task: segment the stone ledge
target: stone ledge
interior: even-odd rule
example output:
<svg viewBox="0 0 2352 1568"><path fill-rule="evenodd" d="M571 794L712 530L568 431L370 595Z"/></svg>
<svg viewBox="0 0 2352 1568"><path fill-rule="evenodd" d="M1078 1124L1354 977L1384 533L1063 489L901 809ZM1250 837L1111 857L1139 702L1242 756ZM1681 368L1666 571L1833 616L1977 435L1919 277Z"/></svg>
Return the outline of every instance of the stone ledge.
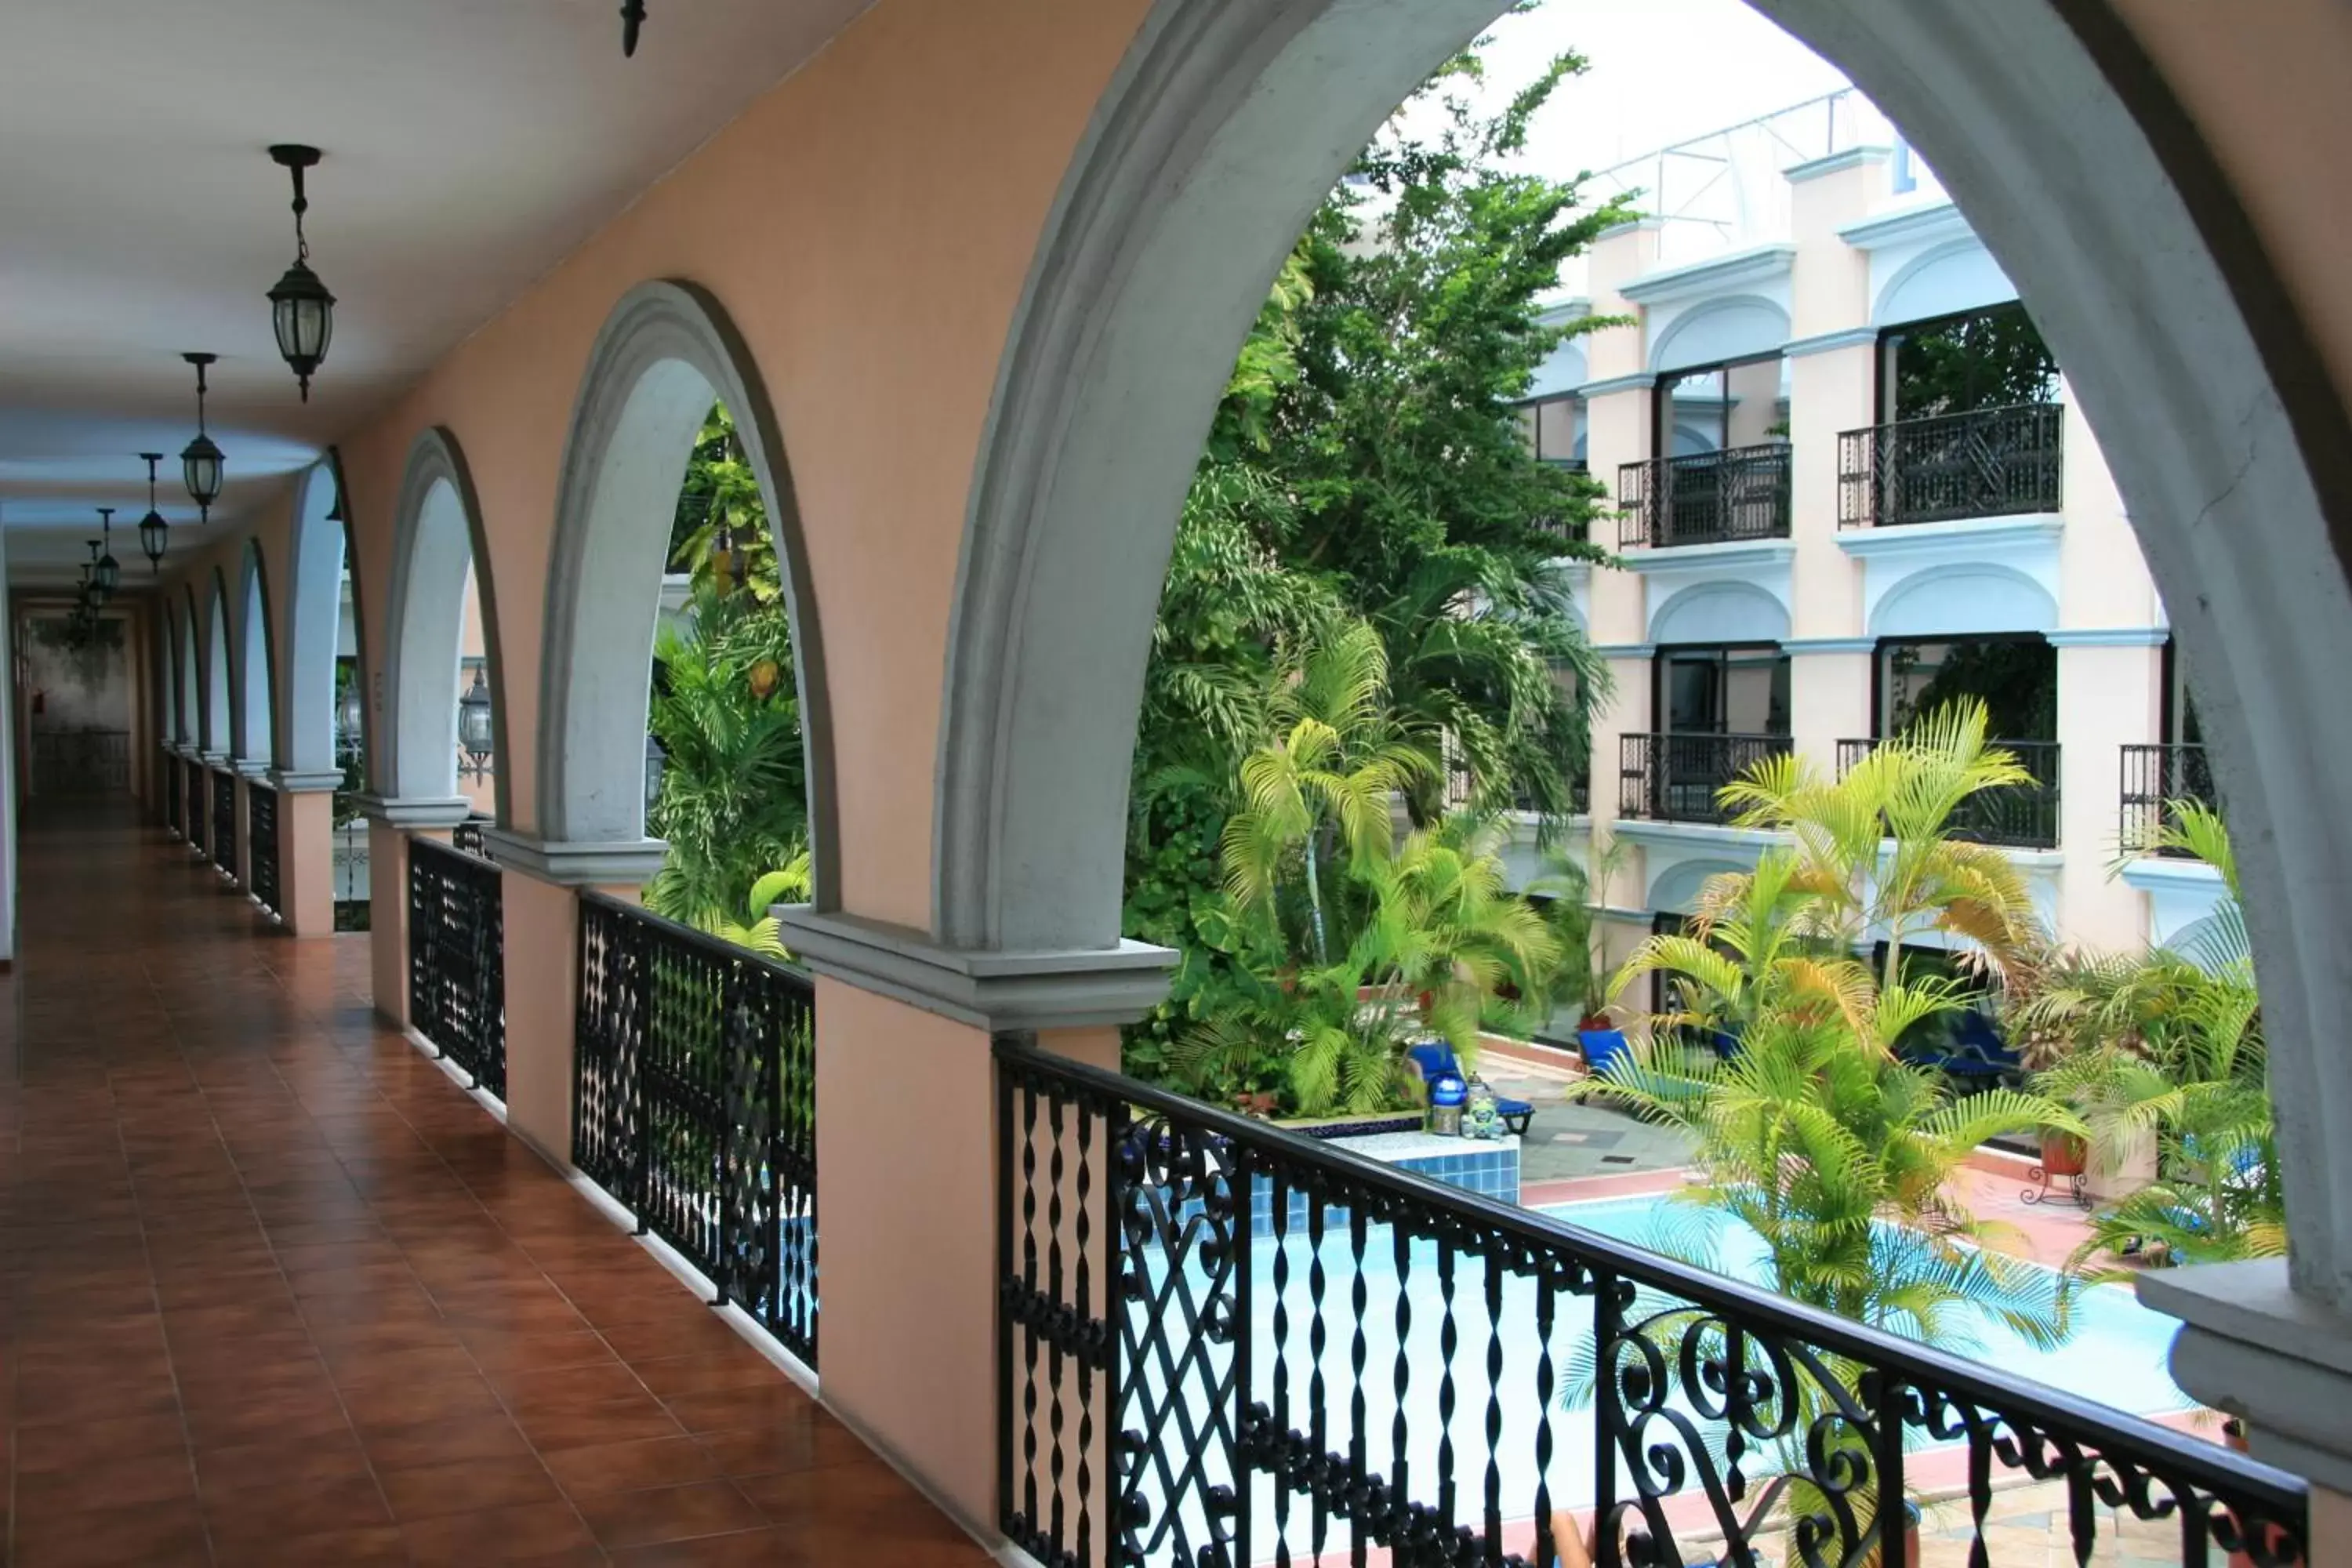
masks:
<svg viewBox="0 0 2352 1568"><path fill-rule="evenodd" d="M980 952L942 947L919 931L837 912L821 912L804 904L775 906L786 946L817 973L992 1032L1121 1024L1135 1021L1163 999L1178 956L1174 951L1125 940L1111 949Z"/></svg>
<svg viewBox="0 0 2352 1568"><path fill-rule="evenodd" d="M394 798L370 793L359 795L357 801L361 814L371 821L404 828L448 828L465 821L472 811L472 802L463 797L422 797Z"/></svg>
<svg viewBox="0 0 2352 1568"><path fill-rule="evenodd" d="M274 788L285 794L328 793L341 789L345 775L340 771L299 771L271 768L267 774L267 782Z"/></svg>
<svg viewBox="0 0 2352 1568"><path fill-rule="evenodd" d="M662 866L668 847L664 840L593 841L551 840L503 827L487 826L482 832L486 851L503 867L520 870L540 880L564 887L639 887L650 880Z"/></svg>
<svg viewBox="0 0 2352 1568"><path fill-rule="evenodd" d="M2260 1259L2147 1273L2137 1280L2137 1294L2147 1306L2184 1322L2170 1352L2170 1371L2180 1387L2201 1402L2246 1419L2252 1458L2340 1491L2352 1491L2352 1318L2292 1289L2284 1259Z"/></svg>

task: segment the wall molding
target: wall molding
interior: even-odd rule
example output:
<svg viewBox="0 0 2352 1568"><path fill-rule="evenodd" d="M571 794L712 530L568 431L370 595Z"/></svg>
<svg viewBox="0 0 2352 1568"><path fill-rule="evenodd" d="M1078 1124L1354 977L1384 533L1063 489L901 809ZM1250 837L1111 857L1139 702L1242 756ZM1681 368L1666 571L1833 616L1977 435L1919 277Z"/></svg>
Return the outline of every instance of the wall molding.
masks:
<svg viewBox="0 0 2352 1568"><path fill-rule="evenodd" d="M1126 939L1110 949L983 952L949 948L910 929L844 913L818 911L807 904L774 907L785 943L800 960L820 974L991 1032L1123 1024L1139 1019L1165 998L1178 952Z"/></svg>
<svg viewBox="0 0 2352 1568"><path fill-rule="evenodd" d="M2171 639L2171 631L2167 626L2059 629L2045 634L2053 647L2160 647Z"/></svg>
<svg viewBox="0 0 2352 1568"><path fill-rule="evenodd" d="M1752 289L1755 286L1786 279L1791 274L1797 247L1792 242L1780 241L1755 246L1706 260L1653 270L1621 284L1616 290L1624 300L1645 306L1697 299L1729 291Z"/></svg>
<svg viewBox="0 0 2352 1568"><path fill-rule="evenodd" d="M650 880L663 865L668 847L664 840L643 838L636 841L562 841L498 826L485 826L482 838L489 857L504 867L525 872L539 880L563 887L640 887Z"/></svg>

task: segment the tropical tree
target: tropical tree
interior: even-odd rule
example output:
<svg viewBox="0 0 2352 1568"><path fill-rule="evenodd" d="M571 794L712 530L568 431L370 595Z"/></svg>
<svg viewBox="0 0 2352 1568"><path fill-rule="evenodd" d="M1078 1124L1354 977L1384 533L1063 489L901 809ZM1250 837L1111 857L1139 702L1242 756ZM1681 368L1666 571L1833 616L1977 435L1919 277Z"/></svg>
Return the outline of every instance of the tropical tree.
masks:
<svg viewBox="0 0 2352 1568"><path fill-rule="evenodd" d="M2212 915L2181 942L2129 955L2060 953L2011 1009L2011 1028L2033 1043L2043 1091L2074 1106L2087 1123L2094 1162L2115 1169L2132 1150L2154 1147L2158 1180L2096 1212L2076 1262L2150 1250L2172 1261L2203 1262L2279 1256L2285 1252L2284 1212L2257 988L2230 836L2219 814L2196 802L2172 802L2157 844L2212 865L2227 890Z"/></svg>

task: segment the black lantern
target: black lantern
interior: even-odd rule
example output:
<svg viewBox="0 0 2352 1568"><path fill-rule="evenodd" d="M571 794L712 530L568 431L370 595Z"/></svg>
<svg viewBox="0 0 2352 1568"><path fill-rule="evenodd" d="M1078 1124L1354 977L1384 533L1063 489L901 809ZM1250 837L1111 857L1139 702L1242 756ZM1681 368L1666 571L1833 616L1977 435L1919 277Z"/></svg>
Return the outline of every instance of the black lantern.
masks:
<svg viewBox="0 0 2352 1568"><path fill-rule="evenodd" d="M667 752L656 736L649 732L646 737L644 756L645 803L649 816L659 796L667 762Z"/></svg>
<svg viewBox="0 0 2352 1568"><path fill-rule="evenodd" d="M458 742L467 760L460 763L460 773L478 780L490 775L494 741L492 701L480 665L474 668L472 684L458 701Z"/></svg>
<svg viewBox="0 0 2352 1568"><path fill-rule="evenodd" d="M730 524L723 521L719 523L709 555L709 566L720 595L730 594L736 585L735 571L737 555L734 537Z"/></svg>
<svg viewBox="0 0 2352 1568"><path fill-rule="evenodd" d="M224 454L207 434L205 425L206 367L218 357L207 353L185 353L182 357L196 368L199 433L182 452L184 484L191 498L200 508L200 522L208 521L209 508L220 496L224 476Z"/></svg>
<svg viewBox="0 0 2352 1568"><path fill-rule="evenodd" d="M624 0L619 11L624 22L623 42L625 58L632 58L637 46L641 27L646 15L644 0Z"/></svg>
<svg viewBox="0 0 2352 1568"><path fill-rule="evenodd" d="M154 491L156 480L156 467L163 456L159 453L142 453L142 457L148 465L148 483L150 494L150 507L138 530L142 548L154 571L160 572L160 562L168 548L169 525L156 508Z"/></svg>
<svg viewBox="0 0 2352 1568"><path fill-rule="evenodd" d="M85 601L93 608L104 603L107 593L98 575L101 541L86 541L90 555L90 561L82 564L81 594Z"/></svg>
<svg viewBox="0 0 2352 1568"><path fill-rule="evenodd" d="M296 220L298 252L296 260L268 295L273 306L273 323L279 352L298 377L303 400L307 402L309 381L326 356L331 337L334 298L307 264L309 250L302 223L308 207L304 186L304 171L317 163L321 155L318 149L296 144L278 144L268 149L271 158L290 172L294 193L292 208Z"/></svg>
<svg viewBox="0 0 2352 1568"><path fill-rule="evenodd" d="M102 552L97 560L92 579L101 594L109 599L116 593L120 581L120 564L110 551L110 519L115 509L109 507L97 508L102 519Z"/></svg>

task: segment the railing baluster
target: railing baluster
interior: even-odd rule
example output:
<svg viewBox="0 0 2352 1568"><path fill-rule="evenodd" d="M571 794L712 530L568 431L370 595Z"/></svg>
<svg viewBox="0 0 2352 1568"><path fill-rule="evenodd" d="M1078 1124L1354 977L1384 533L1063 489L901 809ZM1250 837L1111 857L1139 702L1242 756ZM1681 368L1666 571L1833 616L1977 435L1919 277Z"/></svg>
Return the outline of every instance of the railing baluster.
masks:
<svg viewBox="0 0 2352 1568"><path fill-rule="evenodd" d="M1457 1398L1454 1364L1460 1337L1455 1314L1455 1249L1451 1231L1439 1237L1437 1259L1441 1311L1440 1326L1439 1447L1437 1460L1439 1481L1438 1511L1442 1527L1450 1532L1457 1521L1455 1458L1452 1429Z"/></svg>
<svg viewBox="0 0 2352 1568"><path fill-rule="evenodd" d="M1277 1170L1270 1175L1274 1309L1272 1322L1273 1387L1271 1443L1287 1455L1295 1427L1291 1417L1290 1376L1288 1363L1291 1208L1292 1191L1287 1174ZM1290 1568L1289 1530L1291 1489L1286 1476L1277 1478L1276 1491L1276 1563L1278 1568Z"/></svg>
<svg viewBox="0 0 2352 1568"><path fill-rule="evenodd" d="M1503 1260L1500 1251L1490 1243L1486 1257L1486 1304L1487 1310L1487 1349L1486 1362L1487 1394L1485 1425L1487 1455L1485 1475L1485 1523L1486 1541L1486 1559L1489 1568L1500 1568L1503 1562L1503 1525L1500 1458L1503 1422L1501 1400L1504 1367L1503 1333Z"/></svg>
<svg viewBox="0 0 2352 1568"><path fill-rule="evenodd" d="M1057 1094L1050 1098L1048 1112L1050 1133L1047 1289L1052 1300L1065 1300L1063 1244L1065 1157L1064 1097ZM1048 1350L1048 1375L1053 1390L1048 1418L1050 1433L1049 1477L1051 1481L1050 1535L1056 1542L1063 1538L1065 1528L1064 1363L1065 1349L1061 1335L1055 1335Z"/></svg>
<svg viewBox="0 0 2352 1568"><path fill-rule="evenodd" d="M1537 1565L1549 1568L1559 1553L1553 1529L1550 1476L1555 1444L1553 1427L1558 1394L1553 1350L1556 1297L1553 1270L1538 1254L1536 1258L1536 1316L1538 1355L1536 1377L1537 1407L1534 1447L1536 1473L1534 1501Z"/></svg>
<svg viewBox="0 0 2352 1568"><path fill-rule="evenodd" d="M1906 1384L1898 1377L1880 1376L1877 1380L1877 1406L1874 1439L1874 1463L1880 1568L1892 1568L1906 1563L1908 1526L1905 1479L1904 1442Z"/></svg>
<svg viewBox="0 0 2352 1568"><path fill-rule="evenodd" d="M1328 1345L1326 1317L1327 1270L1324 1258L1327 1196L1318 1184L1308 1185L1307 1231L1310 1252L1308 1284L1311 1312L1309 1333L1309 1387L1308 1465L1318 1471L1328 1454L1328 1400L1324 1363ZM1328 1544L1328 1506L1323 1489L1318 1486L1310 1490L1312 1561L1319 1564Z"/></svg>
<svg viewBox="0 0 2352 1568"><path fill-rule="evenodd" d="M1369 1215L1364 1205L1352 1205L1349 1211L1349 1237L1352 1265L1350 1300L1354 1331L1350 1341L1349 1492L1351 1499L1362 1497L1368 1471L1365 1373L1368 1357L1366 1321L1369 1302L1366 1261ZM1350 1517L1350 1560L1355 1568L1363 1568L1367 1555L1367 1521L1359 1515Z"/></svg>

